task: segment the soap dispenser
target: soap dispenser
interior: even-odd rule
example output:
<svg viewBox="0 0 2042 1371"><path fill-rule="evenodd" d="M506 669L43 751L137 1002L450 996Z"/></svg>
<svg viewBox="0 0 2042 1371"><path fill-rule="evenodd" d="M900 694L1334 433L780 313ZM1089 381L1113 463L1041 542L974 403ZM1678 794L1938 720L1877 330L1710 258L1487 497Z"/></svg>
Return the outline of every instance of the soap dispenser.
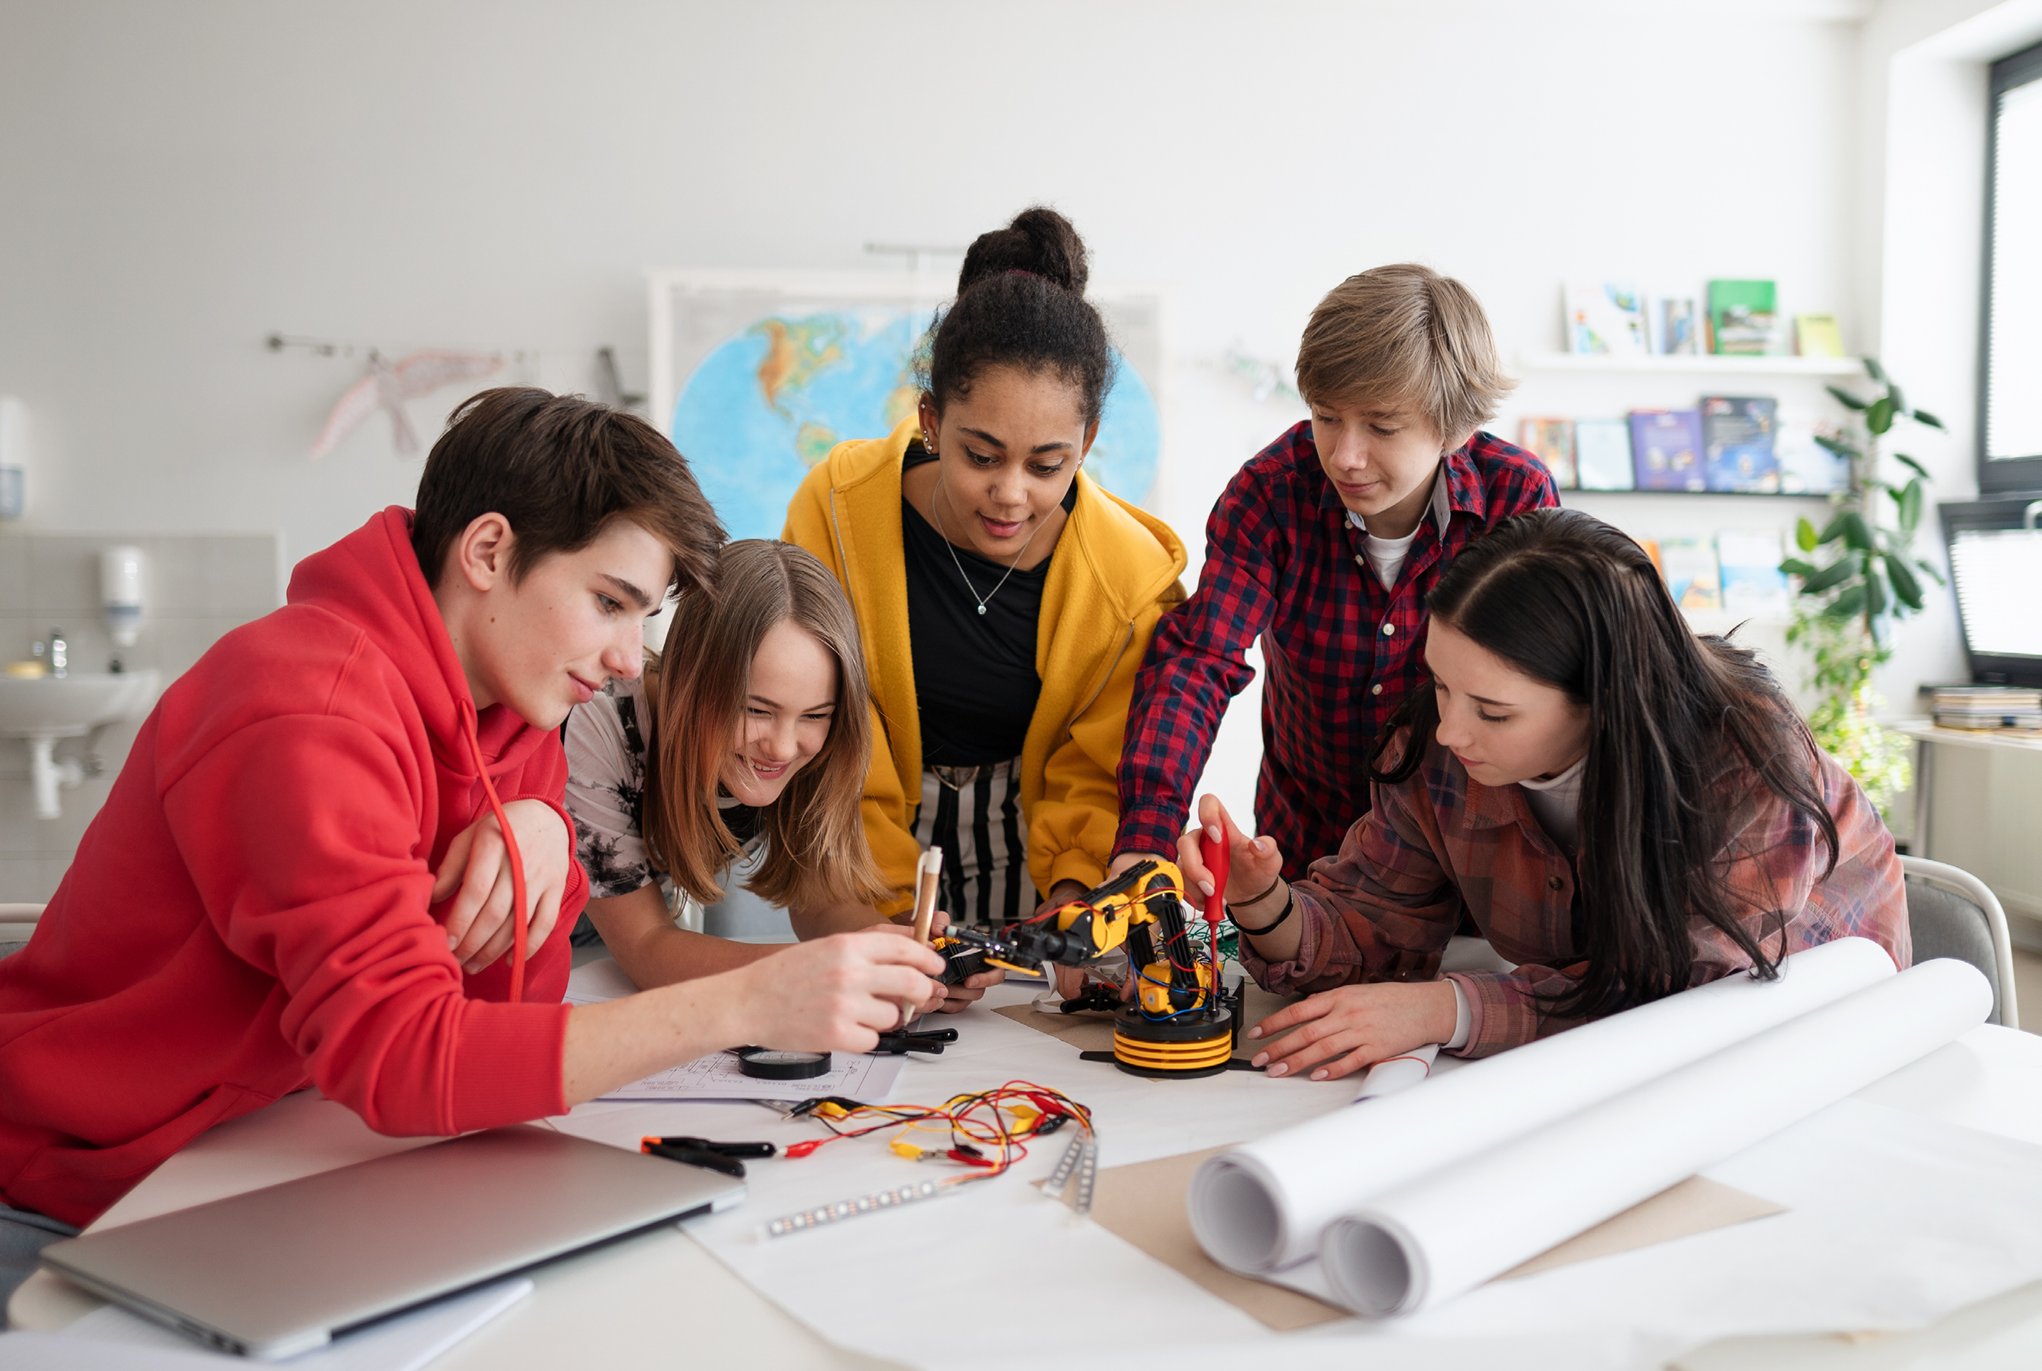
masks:
<svg viewBox="0 0 2042 1371"><path fill-rule="evenodd" d="M143 554L140 548L132 546L114 546L103 550L101 556L102 605L106 624L113 642L117 647L128 648L135 645L143 617Z"/></svg>

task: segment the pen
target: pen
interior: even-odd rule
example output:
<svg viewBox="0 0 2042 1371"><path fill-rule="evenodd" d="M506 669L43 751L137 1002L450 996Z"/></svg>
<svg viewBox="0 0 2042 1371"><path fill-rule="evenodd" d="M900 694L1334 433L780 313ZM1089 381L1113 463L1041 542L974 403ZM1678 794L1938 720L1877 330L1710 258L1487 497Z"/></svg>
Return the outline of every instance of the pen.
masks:
<svg viewBox="0 0 2042 1371"><path fill-rule="evenodd" d="M917 941L925 945L929 944L932 924L938 894L939 878L942 865L942 851L940 847L932 847L922 854L917 866L918 878L917 895L914 918L914 935Z"/></svg>

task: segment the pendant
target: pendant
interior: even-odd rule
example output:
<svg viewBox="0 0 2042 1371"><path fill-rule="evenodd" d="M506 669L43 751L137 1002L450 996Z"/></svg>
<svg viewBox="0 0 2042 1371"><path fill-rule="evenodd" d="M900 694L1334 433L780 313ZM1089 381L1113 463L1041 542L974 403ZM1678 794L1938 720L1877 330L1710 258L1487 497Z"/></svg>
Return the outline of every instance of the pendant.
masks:
<svg viewBox="0 0 2042 1371"><path fill-rule="evenodd" d="M986 612L986 605L983 603L979 603L977 607L977 613L982 617Z"/></svg>

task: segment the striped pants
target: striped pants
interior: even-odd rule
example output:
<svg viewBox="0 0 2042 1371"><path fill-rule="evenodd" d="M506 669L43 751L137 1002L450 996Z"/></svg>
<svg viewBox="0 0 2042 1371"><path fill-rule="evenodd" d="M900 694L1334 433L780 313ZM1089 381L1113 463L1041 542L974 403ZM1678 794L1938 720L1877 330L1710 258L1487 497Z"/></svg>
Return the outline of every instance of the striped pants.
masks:
<svg viewBox="0 0 2042 1371"><path fill-rule="evenodd" d="M957 923L992 929L1032 914L1040 899L1027 873L1027 826L1022 813L1017 758L988 766L925 768L913 834L921 847L940 847L944 855L939 906Z"/></svg>

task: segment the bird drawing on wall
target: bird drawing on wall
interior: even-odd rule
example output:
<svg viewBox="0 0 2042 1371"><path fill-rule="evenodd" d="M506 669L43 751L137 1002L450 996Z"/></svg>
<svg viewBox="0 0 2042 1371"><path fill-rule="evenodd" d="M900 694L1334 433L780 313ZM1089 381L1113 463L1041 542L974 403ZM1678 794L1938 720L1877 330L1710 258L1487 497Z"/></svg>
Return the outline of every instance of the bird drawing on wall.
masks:
<svg viewBox="0 0 2042 1371"><path fill-rule="evenodd" d="M420 452L420 443L405 414L404 404L454 382L490 375L504 365L502 356L449 350L421 350L392 363L373 351L368 355L369 374L348 390L336 404L308 455L315 461L331 452L380 407L391 414L394 449L407 457Z"/></svg>

